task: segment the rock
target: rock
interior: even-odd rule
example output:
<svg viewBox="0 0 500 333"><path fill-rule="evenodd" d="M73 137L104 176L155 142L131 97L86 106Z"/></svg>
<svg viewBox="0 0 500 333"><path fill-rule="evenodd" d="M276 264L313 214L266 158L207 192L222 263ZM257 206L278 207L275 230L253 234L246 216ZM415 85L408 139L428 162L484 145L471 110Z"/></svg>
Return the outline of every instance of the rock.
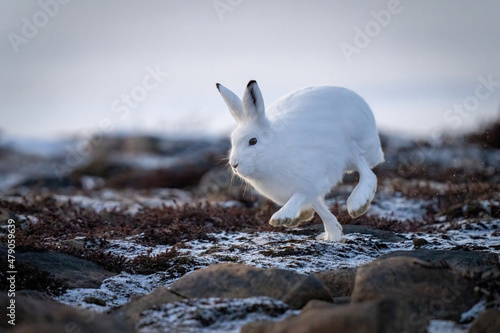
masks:
<svg viewBox="0 0 500 333"><path fill-rule="evenodd" d="M478 200L474 200L466 203L459 203L446 208L436 214L439 216L445 216L449 218L470 218L477 217L482 215L486 215L489 213L482 204Z"/></svg>
<svg viewBox="0 0 500 333"><path fill-rule="evenodd" d="M51 299L45 300L35 298L17 293L15 300L15 326L12 326L3 319L0 323L0 327L9 327L11 332L18 333L41 333L64 332L95 332L118 333L130 333L134 332L131 326L122 321L109 316L81 309L73 308L69 306L61 304ZM10 300L6 293L0 293L0 305L2 309L6 309Z"/></svg>
<svg viewBox="0 0 500 333"><path fill-rule="evenodd" d="M13 188L26 187L31 189L38 188L44 188L52 190L69 187L79 188L81 185L78 177L66 176L59 177L55 176L33 175L29 177L24 179L20 183L16 184Z"/></svg>
<svg viewBox="0 0 500 333"><path fill-rule="evenodd" d="M382 260L393 257L405 256L424 260L433 264L439 264L456 268L469 268L499 264L498 256L494 253L451 250L440 250L416 249L411 251L396 251L380 256L377 260Z"/></svg>
<svg viewBox="0 0 500 333"><path fill-rule="evenodd" d="M17 221L18 219L15 214L11 211L3 208L0 208L0 227L1 225L3 229L4 227L4 226L8 225L8 223L9 219L13 219Z"/></svg>
<svg viewBox="0 0 500 333"><path fill-rule="evenodd" d="M422 238L416 238L414 239L413 240L414 248L417 249L429 243L426 239Z"/></svg>
<svg viewBox="0 0 500 333"><path fill-rule="evenodd" d="M200 191L205 195L216 194L221 192L228 193L232 196L238 197L241 196L244 189L245 183L240 177L236 177L227 167L216 167L211 169L206 173L202 177L199 184Z"/></svg>
<svg viewBox="0 0 500 333"><path fill-rule="evenodd" d="M85 164L73 170L70 175L79 179L85 176L95 176L106 180L106 186L117 188L135 188L139 189L152 188L180 188L197 185L203 175L215 166L220 156L226 154L228 144L227 140L196 140L164 139L152 137L139 137L111 138L96 150Z"/></svg>
<svg viewBox="0 0 500 333"><path fill-rule="evenodd" d="M332 309L337 307L337 305L333 304L334 303L318 300L311 300L302 308L302 312L306 311L317 310L328 309Z"/></svg>
<svg viewBox="0 0 500 333"><path fill-rule="evenodd" d="M354 288L351 298L352 302L363 302L391 297L399 300L410 305L413 311L412 318L404 318L418 329L424 329L431 319L450 319L458 322L461 314L469 309L480 300L480 295L474 292L475 283L471 279L464 277L461 272L453 269L432 264L428 262L409 257L393 257L372 262L358 267Z"/></svg>
<svg viewBox="0 0 500 333"><path fill-rule="evenodd" d="M322 271L314 274L315 277L322 282L328 289L332 298L350 296L354 287L354 283L356 274L356 268L345 268L341 269L328 271Z"/></svg>
<svg viewBox="0 0 500 333"><path fill-rule="evenodd" d="M287 305L280 301L266 297L254 297L244 299L234 298L230 299L226 298L204 298L186 299L181 302L163 304L152 309L143 312L138 323L134 326L140 332L159 333L168 332L221 332L234 332L241 327L242 323L259 318L276 318L285 315L291 315L285 313L290 310Z"/></svg>
<svg viewBox="0 0 500 333"><path fill-rule="evenodd" d="M174 293L189 298L203 298L210 297L233 298L245 298L257 296L265 296L282 301L287 304L293 309L300 309L310 300L315 299L328 301L332 300L328 291L320 281L312 276L300 274L290 270L271 268L266 270L241 264L228 264L224 263L210 266L190 273L176 281L172 284L171 289Z"/></svg>
<svg viewBox="0 0 500 333"><path fill-rule="evenodd" d="M172 293L165 287L159 287L147 295L145 295L134 298L129 302L119 307L109 310L108 313L122 320L124 320L134 325L138 322L143 311L156 307L166 303L179 302L184 299Z"/></svg>
<svg viewBox="0 0 500 333"><path fill-rule="evenodd" d="M472 324L470 328L469 333L496 333L500 332L500 310L491 308L493 309L488 309L477 317Z"/></svg>
<svg viewBox="0 0 500 333"><path fill-rule="evenodd" d="M140 189L155 188L182 188L197 185L202 175L208 171L212 166L211 160L200 160L198 161L185 161L169 166L171 167L149 170L143 170L137 169L131 170L117 174L109 179L107 185L116 188L136 188Z"/></svg>
<svg viewBox="0 0 500 333"><path fill-rule="evenodd" d="M217 166L211 169L202 176L199 183L198 189L200 193L211 201L220 201L235 200L243 204L248 207L263 206L269 202L268 199L258 194L256 190L242 179L234 174L226 167Z"/></svg>
<svg viewBox="0 0 500 333"><path fill-rule="evenodd" d="M386 299L356 304L352 304L343 306L327 306L324 304L319 304L312 306L307 305L299 315L290 317L280 322L276 322L260 321L247 324L241 328L241 333L279 333L283 332L292 333L316 333L349 332L369 333L378 332L390 333L411 332L415 332L404 319L410 315L409 307L394 300Z"/></svg>
<svg viewBox="0 0 500 333"><path fill-rule="evenodd" d="M351 297L345 296L343 297L334 297L333 299L333 303L338 305L341 304L347 304L351 303Z"/></svg>
<svg viewBox="0 0 500 333"><path fill-rule="evenodd" d="M83 302L90 304L94 304L100 306L106 306L106 301L96 297L90 296L83 298Z"/></svg>
<svg viewBox="0 0 500 333"><path fill-rule="evenodd" d="M26 289L16 292L16 296L18 296L20 295L26 298L29 298L37 300L49 301L53 301L53 300L50 296L45 293L34 290L33 290Z"/></svg>
<svg viewBox="0 0 500 333"><path fill-rule="evenodd" d="M362 225L344 225L342 226L344 234L356 233L363 234L371 235L383 242L390 242L395 243L404 241L405 239L396 235L394 232L384 230L380 230L372 228L368 226Z"/></svg>
<svg viewBox="0 0 500 333"><path fill-rule="evenodd" d="M50 273L56 279L62 280L66 283L68 288L98 288L104 280L117 274L108 271L94 262L55 252L48 251L44 252L28 252L16 254L16 260L20 263L30 263L40 270Z"/></svg>

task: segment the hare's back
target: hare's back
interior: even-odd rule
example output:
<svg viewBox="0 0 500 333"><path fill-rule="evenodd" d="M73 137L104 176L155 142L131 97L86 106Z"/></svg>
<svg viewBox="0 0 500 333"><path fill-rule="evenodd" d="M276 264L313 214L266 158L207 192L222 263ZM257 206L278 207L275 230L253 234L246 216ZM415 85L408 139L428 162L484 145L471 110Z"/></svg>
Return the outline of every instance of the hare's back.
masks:
<svg viewBox="0 0 500 333"><path fill-rule="evenodd" d="M373 113L363 98L354 92L346 88L331 86L315 86L302 89L285 96L269 107L267 111L268 116L278 129L282 129L282 133L297 145L304 145L304 149L321 144L325 145L330 151L344 148L351 149L351 143L355 143L366 156L369 164L375 165L381 162L382 156L378 134Z"/></svg>
<svg viewBox="0 0 500 333"><path fill-rule="evenodd" d="M312 86L291 93L283 97L268 108L267 113L268 117L274 122L290 125L294 131L296 126L300 128L310 126L315 127L325 125L330 132L333 129L344 130L352 134L357 132L366 133L371 129L376 130L374 117L369 107L362 97L350 90L345 88L332 86Z"/></svg>

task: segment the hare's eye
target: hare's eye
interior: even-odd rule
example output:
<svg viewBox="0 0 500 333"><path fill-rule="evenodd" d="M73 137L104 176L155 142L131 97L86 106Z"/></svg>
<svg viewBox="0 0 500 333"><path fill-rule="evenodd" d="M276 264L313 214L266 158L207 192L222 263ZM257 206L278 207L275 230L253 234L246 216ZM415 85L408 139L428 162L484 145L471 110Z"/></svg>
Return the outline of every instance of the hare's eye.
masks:
<svg viewBox="0 0 500 333"><path fill-rule="evenodd" d="M249 145L255 145L257 143L257 139L255 138L251 138L249 141Z"/></svg>

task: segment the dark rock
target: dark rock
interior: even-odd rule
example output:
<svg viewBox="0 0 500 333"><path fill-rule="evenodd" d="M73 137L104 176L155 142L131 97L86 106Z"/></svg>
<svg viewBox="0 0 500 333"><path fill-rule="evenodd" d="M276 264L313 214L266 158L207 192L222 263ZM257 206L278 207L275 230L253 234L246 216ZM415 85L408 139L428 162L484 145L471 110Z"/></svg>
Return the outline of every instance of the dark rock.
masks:
<svg viewBox="0 0 500 333"><path fill-rule="evenodd" d="M293 309L300 309L310 300L315 299L331 301L330 293L319 280L312 276L300 274L290 270L271 268L266 270L241 264L217 264L191 273L174 282L170 288L173 292L184 297L191 298L219 297L224 298L246 298L256 296L267 296L282 301L287 304Z"/></svg>
<svg viewBox="0 0 500 333"><path fill-rule="evenodd" d="M16 216L12 211L2 208L0 208L0 226L8 225L8 223L9 219L13 219L16 221L18 220Z"/></svg>
<svg viewBox="0 0 500 333"><path fill-rule="evenodd" d="M20 263L30 263L40 270L50 273L55 279L59 279L65 282L68 288L98 288L104 280L117 274L108 271L94 262L55 252L47 251L45 252L33 252L17 253L16 260Z"/></svg>
<svg viewBox="0 0 500 333"><path fill-rule="evenodd" d="M227 150L227 140L180 140L174 139L166 140L150 137L126 137L124 138L114 138L99 147L87 163L73 170L71 176L78 178L85 176L95 176L107 180L106 184L108 187L121 188L181 188L197 185L204 174L214 167L221 155L225 155ZM143 163L145 159L148 163Z"/></svg>
<svg viewBox="0 0 500 333"><path fill-rule="evenodd" d="M424 245L428 244L429 243L426 239L422 238L416 238L414 239L413 240L414 248L417 249Z"/></svg>
<svg viewBox="0 0 500 333"><path fill-rule="evenodd" d="M396 234L390 231L380 230L372 228L368 226L362 225L344 225L342 226L344 234L356 233L363 234L371 235L376 238L383 242L390 242L395 243L404 241L405 239L396 235Z"/></svg>
<svg viewBox="0 0 500 333"><path fill-rule="evenodd" d="M415 332L409 325L408 321L404 320L411 314L408 306L396 301L387 299L343 306L327 306L324 304L319 304L312 306L306 306L300 314L296 316L290 317L280 322L276 322L260 321L247 324L241 328L241 333L279 333L283 332L292 333L316 333L349 332L369 333L378 332L390 333Z"/></svg>
<svg viewBox="0 0 500 333"><path fill-rule="evenodd" d="M354 287L354 283L356 274L356 268L344 268L342 269L318 272L313 275L327 287L331 294L332 298L339 297L350 296Z"/></svg>
<svg viewBox="0 0 500 333"><path fill-rule="evenodd" d="M64 332L92 332L123 333L134 332L132 327L122 321L109 316L81 309L74 308L66 305L61 304L51 299L45 300L38 299L20 294L17 294L15 300L15 326L12 326L5 320L0 321L0 327L9 327L13 333L41 333ZM0 305L2 309L6 309L11 299L4 293L0 293Z"/></svg>
<svg viewBox="0 0 500 333"><path fill-rule="evenodd" d="M130 323L134 325L139 321L142 312L166 303L179 302L184 299L172 293L165 287L159 287L147 295L136 297L129 302L119 307L109 310L108 314L112 315Z"/></svg>
<svg viewBox="0 0 500 333"><path fill-rule="evenodd" d="M500 149L500 118L497 117L497 119L489 124L483 125L481 129L476 132L465 137L468 142L478 143L484 147L488 147L488 146Z"/></svg>
<svg viewBox="0 0 500 333"><path fill-rule="evenodd" d="M211 169L202 176L199 183L199 189L204 196L213 197L217 200L219 195L223 199L228 197L231 199L246 202L254 202L262 197L256 194L252 187L248 188L247 184L240 177L236 176L226 167L216 167Z"/></svg>
<svg viewBox="0 0 500 333"><path fill-rule="evenodd" d="M411 251L396 251L380 256L377 260L382 260L393 257L405 256L427 261L433 264L438 264L455 268L469 268L499 264L498 255L494 254L495 253L449 250L416 249Z"/></svg>
<svg viewBox="0 0 500 333"><path fill-rule="evenodd" d="M412 317L403 318L419 329L424 329L431 319L445 319L459 321L461 313L469 309L480 300L481 296L474 292L475 282L467 278L459 271L410 257L394 257L375 261L358 267L353 293L351 296L352 302L363 302L391 297L399 300L410 305L413 311Z"/></svg>
<svg viewBox="0 0 500 333"><path fill-rule="evenodd" d="M474 200L466 203L458 203L444 209L437 214L439 216L446 216L450 218L471 218L480 216L488 213L488 212L479 201Z"/></svg>
<svg viewBox="0 0 500 333"><path fill-rule="evenodd" d="M333 299L333 303L336 304L340 305L341 304L347 304L351 303L351 297L345 296L343 297L334 297Z"/></svg>
<svg viewBox="0 0 500 333"><path fill-rule="evenodd" d="M302 308L302 312L307 311L313 310L332 309L337 307L337 305L333 304L334 303L318 300L311 300Z"/></svg>
<svg viewBox="0 0 500 333"><path fill-rule="evenodd" d="M23 180L12 188L29 187L30 189L39 188L44 188L52 190L69 187L80 188L81 184L78 177L68 176L63 176L59 177L55 176L39 176L33 175Z"/></svg>
<svg viewBox="0 0 500 333"><path fill-rule="evenodd" d="M26 289L18 291L16 293L17 296L21 295L22 297L29 298L37 300L50 301L54 300L53 299L45 293L34 290L31 290Z"/></svg>
<svg viewBox="0 0 500 333"><path fill-rule="evenodd" d="M116 188L138 188L142 189L151 188L185 188L185 187L197 185L203 174L205 174L213 165L208 161L203 161L201 162L192 162L180 163L167 168L148 170L144 170L136 169L120 173L110 178L107 184L108 186Z"/></svg>
<svg viewBox="0 0 500 333"><path fill-rule="evenodd" d="M491 308L493 309L488 309L477 317L472 324L470 328L469 333L496 333L500 332L500 310Z"/></svg>
<svg viewBox="0 0 500 333"><path fill-rule="evenodd" d="M103 300L99 298L93 297L85 297L84 299L83 297L83 302L85 302L89 304L94 304L100 306L106 306L106 301Z"/></svg>

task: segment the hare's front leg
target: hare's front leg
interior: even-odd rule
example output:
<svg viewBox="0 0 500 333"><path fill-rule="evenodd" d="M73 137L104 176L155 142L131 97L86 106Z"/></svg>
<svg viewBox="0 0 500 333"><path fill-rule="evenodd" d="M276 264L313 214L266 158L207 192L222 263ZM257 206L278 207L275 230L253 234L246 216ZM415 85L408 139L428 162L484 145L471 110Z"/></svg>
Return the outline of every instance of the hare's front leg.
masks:
<svg viewBox="0 0 500 333"><path fill-rule="evenodd" d="M312 219L314 215L314 211L312 210L310 206L307 206L307 197L299 193L292 194L292 196L284 206L272 216L269 222L272 226L279 226L292 227L296 226L302 222L307 221Z"/></svg>
<svg viewBox="0 0 500 333"><path fill-rule="evenodd" d="M342 231L342 227L333 214L329 210L325 203L323 198L319 198L312 202L312 207L318 214L321 218L323 222L325 230L325 240L332 241L342 241L342 237L343 235Z"/></svg>

